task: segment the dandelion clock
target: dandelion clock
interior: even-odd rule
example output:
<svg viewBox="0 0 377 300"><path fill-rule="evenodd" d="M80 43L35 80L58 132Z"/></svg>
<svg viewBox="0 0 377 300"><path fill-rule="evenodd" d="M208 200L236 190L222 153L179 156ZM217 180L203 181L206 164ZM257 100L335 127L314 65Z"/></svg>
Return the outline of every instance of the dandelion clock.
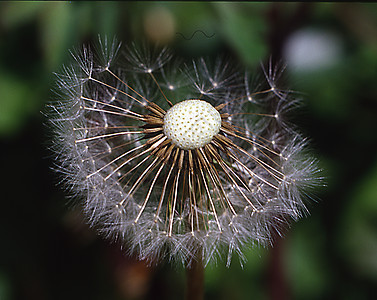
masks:
<svg viewBox="0 0 377 300"><path fill-rule="evenodd" d="M286 120L286 116L298 103L291 91L280 88L278 83L281 70L270 65L263 69L265 80L253 85L248 72L233 69L225 59L210 61L199 59L183 64L165 49L153 49L131 45L122 46L115 41L109 44L106 39L101 41L94 52L88 46L73 54L74 63L64 68L57 81L60 99L51 104L49 117L55 132L53 147L57 157L56 168L62 175L66 184L81 204L88 222L104 236L121 243L126 251L153 264L162 260L177 261L186 266L199 262L205 266L214 261L224 261L228 266L235 255L243 260L245 248L254 244L269 245L272 240L272 233L291 221L300 218L306 211L304 204L310 190L320 179L316 162L306 151L306 139Z"/></svg>

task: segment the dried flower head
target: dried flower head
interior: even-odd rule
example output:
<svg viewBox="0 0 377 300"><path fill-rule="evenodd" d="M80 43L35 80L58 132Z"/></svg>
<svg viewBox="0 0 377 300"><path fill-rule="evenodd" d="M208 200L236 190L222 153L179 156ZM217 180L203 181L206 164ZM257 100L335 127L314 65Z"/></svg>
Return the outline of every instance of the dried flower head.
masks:
<svg viewBox="0 0 377 300"><path fill-rule="evenodd" d="M271 242L271 232L292 219L297 219L306 211L303 201L309 188L318 182L316 162L306 152L306 140L285 121L285 114L297 104L290 91L279 89L277 82L281 73L279 69L270 67L264 71L267 83L252 87L248 75L233 72L225 60L217 60L213 65L202 58L182 67L165 49L158 52L132 46L121 55L126 59L122 66L117 65L115 58L120 56L120 46L114 41L110 46L105 39L95 53L85 46L81 54L74 54L75 63L58 76L58 85L62 95L61 100L50 105L55 115L50 119L56 131L54 150L57 154L57 166L72 190L82 197L84 210L90 224L106 236L121 241L126 249L144 259L154 262L164 257L188 264L194 259L202 259L205 264L226 254L228 265L234 252L242 258L244 246L256 243L267 244Z"/></svg>

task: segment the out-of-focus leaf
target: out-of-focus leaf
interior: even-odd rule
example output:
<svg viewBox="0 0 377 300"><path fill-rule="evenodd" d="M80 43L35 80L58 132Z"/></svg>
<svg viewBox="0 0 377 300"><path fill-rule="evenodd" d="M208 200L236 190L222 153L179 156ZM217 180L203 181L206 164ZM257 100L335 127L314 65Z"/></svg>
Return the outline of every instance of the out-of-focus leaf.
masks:
<svg viewBox="0 0 377 300"><path fill-rule="evenodd" d="M346 261L350 262L352 266L357 273L368 277L373 280L377 281L377 183L377 163L374 163L372 170L357 184L354 191L350 196L350 200L345 210L342 220L339 225L339 252Z"/></svg>
<svg viewBox="0 0 377 300"><path fill-rule="evenodd" d="M46 4L42 2L26 2L8 1L0 4L0 14L1 18L0 22L3 26L9 30L13 27L22 24L31 20L37 15L41 12L41 8Z"/></svg>
<svg viewBox="0 0 377 300"><path fill-rule="evenodd" d="M348 70L347 66L340 65L324 71L320 70L314 72L306 73L296 72L298 73L291 73L292 81L295 82L295 88L301 92L305 93L306 101L309 107L314 113L319 115L327 120L339 121L349 117L350 109L352 101L349 91L351 87L345 84L345 80L347 76Z"/></svg>
<svg viewBox="0 0 377 300"><path fill-rule="evenodd" d="M28 83L23 81L18 78L9 76L8 74L0 73L0 136L10 135L19 129L26 122L29 115L40 103L35 98L35 92Z"/></svg>
<svg viewBox="0 0 377 300"><path fill-rule="evenodd" d="M117 31L117 25L119 25L120 7L118 2L107 1L105 2L95 2L95 15L91 19L96 19L95 26L97 33L102 36L106 36L105 35L111 39L116 35Z"/></svg>
<svg viewBox="0 0 377 300"><path fill-rule="evenodd" d="M205 279L205 283L208 299L248 299L252 296L253 299L267 299L268 291L262 287L264 279L261 275L265 272L266 268L267 254L268 250L260 246L247 250L246 257L247 260L242 268L235 255L229 268L226 267L224 261L219 262L219 264L215 266L210 266L206 268Z"/></svg>
<svg viewBox="0 0 377 300"><path fill-rule="evenodd" d="M292 292L295 299L320 299L324 297L328 288L331 284L331 273L327 266L325 249L323 247L325 244L325 231L318 219L311 215L310 219L301 221L300 223L296 224L287 239L285 267Z"/></svg>
<svg viewBox="0 0 377 300"><path fill-rule="evenodd" d="M261 12L261 8L265 6L254 6L254 14L249 11L248 15L243 13L242 9L247 8L246 4L240 4L236 5L233 3L217 3L215 6L219 14L221 23L219 23L225 36L230 43L238 52L244 62L250 66L256 66L262 59L266 57L267 51L267 46L264 39L267 27L266 21Z"/></svg>
<svg viewBox="0 0 377 300"><path fill-rule="evenodd" d="M177 22L177 26L176 41L180 43L181 47L185 49L185 51L191 55L205 55L214 51L216 51L216 47L218 46L221 39L221 33L216 23L212 8L206 3L202 3L199 5L192 5L192 2L191 5L187 4L184 8L176 4L172 6Z"/></svg>
<svg viewBox="0 0 377 300"><path fill-rule="evenodd" d="M77 19L81 10L77 8L75 3L65 2L51 2L44 6L43 14L41 14L40 24L42 48L44 50L46 65L49 70L53 70L62 63L63 59L67 54L67 49L71 49L74 44L75 38L80 31L80 27L78 25L82 26L83 22Z"/></svg>

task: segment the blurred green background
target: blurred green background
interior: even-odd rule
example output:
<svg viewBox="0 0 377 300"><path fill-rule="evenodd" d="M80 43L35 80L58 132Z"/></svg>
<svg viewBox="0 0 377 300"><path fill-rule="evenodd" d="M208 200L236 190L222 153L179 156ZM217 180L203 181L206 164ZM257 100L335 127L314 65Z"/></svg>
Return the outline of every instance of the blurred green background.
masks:
<svg viewBox="0 0 377 300"><path fill-rule="evenodd" d="M116 37L125 44L139 38L166 44L183 57L211 56L223 53L230 54L246 66L261 72L259 62L284 59L288 64L285 77L289 88L301 92L305 103L293 120L311 140L312 149L324 170L328 187L317 190L318 201L309 206L311 215L294 224L272 249L255 248L247 253L248 260L242 270L236 259L228 270L222 262L206 269L205 299L375 299L377 292L377 4L345 3L259 3L173 2L163 3L141 2L67 2L0 2L0 154L1 180L0 237L0 299L182 299L184 290L185 274L183 268L167 264L152 268L123 255L118 246L103 240L84 224L78 210L70 208L61 188L56 186L57 177L50 169L54 161L46 147L50 135L42 112L47 102L57 98L53 91L55 78L52 72L60 72L62 64L70 62L69 49L97 40L98 34Z"/></svg>

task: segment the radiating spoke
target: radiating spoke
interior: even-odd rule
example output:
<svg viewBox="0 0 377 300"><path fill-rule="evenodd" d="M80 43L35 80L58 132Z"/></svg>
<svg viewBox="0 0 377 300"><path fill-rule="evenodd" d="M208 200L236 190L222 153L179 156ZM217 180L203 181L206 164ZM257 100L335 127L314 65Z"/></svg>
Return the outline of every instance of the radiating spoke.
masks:
<svg viewBox="0 0 377 300"><path fill-rule="evenodd" d="M81 95L81 99L95 103L101 104L109 107L117 109L130 114L136 116L140 118L143 118L143 115L141 115L132 111L131 110L108 103L104 102L89 98L82 96ZM117 100L116 98L115 100Z"/></svg>
<svg viewBox="0 0 377 300"><path fill-rule="evenodd" d="M77 143L86 142L98 139L106 138L116 136L131 134L141 134L144 132L142 131L127 131L125 132L119 132L107 134L85 138L77 140L74 142Z"/></svg>
<svg viewBox="0 0 377 300"><path fill-rule="evenodd" d="M100 172L104 169L106 168L117 161L118 160L132 153L133 152L142 148L145 147L145 144L134 148L133 148L126 152L120 155L105 165L94 172L88 175L87 174L87 178L89 178L94 175Z"/></svg>
<svg viewBox="0 0 377 300"><path fill-rule="evenodd" d="M147 204L150 196L157 180L162 170L165 166L166 165L162 164L154 177L154 178L149 189L143 204L135 220L135 223L137 223Z"/></svg>
<svg viewBox="0 0 377 300"><path fill-rule="evenodd" d="M107 114L118 115L120 116L129 118L134 119L140 121L144 121L144 118L142 117L138 117L131 114L127 114L119 112L111 111L102 109L98 109L89 107L86 107L86 106L82 108L85 110L99 112L105 113Z"/></svg>
<svg viewBox="0 0 377 300"><path fill-rule="evenodd" d="M123 204L136 190L141 183L145 181L146 178L155 167L155 165L158 160L158 158L156 158L143 172L130 189L127 195L119 204L122 205L124 205Z"/></svg>

